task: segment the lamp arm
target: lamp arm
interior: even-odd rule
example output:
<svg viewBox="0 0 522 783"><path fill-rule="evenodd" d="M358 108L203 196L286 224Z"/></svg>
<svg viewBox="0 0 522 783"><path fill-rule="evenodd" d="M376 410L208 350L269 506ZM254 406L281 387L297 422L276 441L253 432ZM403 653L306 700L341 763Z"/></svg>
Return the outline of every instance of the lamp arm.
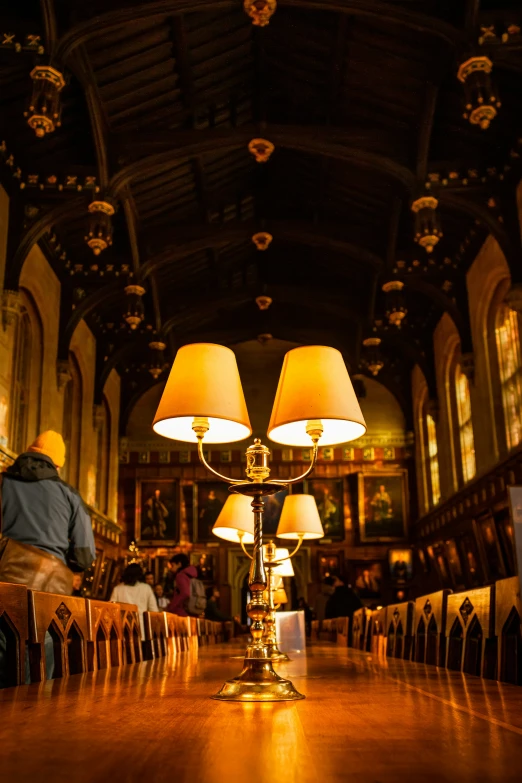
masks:
<svg viewBox="0 0 522 783"><path fill-rule="evenodd" d="M211 467L206 460L204 456L203 447L203 437L198 434L198 455L201 462L206 468L210 472L223 481L229 484L239 484L244 483L244 479L234 479L230 477L222 475Z"/></svg>
<svg viewBox="0 0 522 783"><path fill-rule="evenodd" d="M298 534L299 537L297 545L293 551L287 557L277 561L272 561L271 565L278 565L294 557L300 549L302 544L304 540L304 534Z"/></svg>
<svg viewBox="0 0 522 783"><path fill-rule="evenodd" d="M238 533L239 541L241 547L246 556L251 560L253 560L253 556L248 552L245 545L243 541L244 534L240 533Z"/></svg>
<svg viewBox="0 0 522 783"><path fill-rule="evenodd" d="M315 467L317 461L318 453L318 445L316 441L313 445L313 451L311 461L309 466L305 472L299 476L294 478L284 479L271 479L270 482L272 484L287 485L291 485L299 482L305 479L311 474Z"/></svg>

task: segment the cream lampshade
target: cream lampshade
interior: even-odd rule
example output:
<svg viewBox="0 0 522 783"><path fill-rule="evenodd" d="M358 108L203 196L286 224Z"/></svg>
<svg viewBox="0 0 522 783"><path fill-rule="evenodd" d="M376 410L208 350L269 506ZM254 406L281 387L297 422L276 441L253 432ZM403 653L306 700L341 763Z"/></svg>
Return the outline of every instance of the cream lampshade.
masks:
<svg viewBox="0 0 522 783"><path fill-rule="evenodd" d="M318 539L324 537L324 533L315 499L312 495L304 494L297 494L293 495L289 495L285 498L277 531L276 536L280 538L291 539L297 540L301 535L306 540Z"/></svg>
<svg viewBox="0 0 522 783"><path fill-rule="evenodd" d="M289 550L282 548L276 548L276 560L282 560L283 562L276 566L273 570L274 575L281 577L292 577L295 575L292 563L292 561L288 558L289 554Z"/></svg>
<svg viewBox="0 0 522 783"><path fill-rule="evenodd" d="M205 443L229 443L247 438L252 432L234 352L225 346L207 343L198 343L184 346L178 350L153 423L154 431L163 436L185 442L198 442L192 426L195 417L209 418L209 429L205 436Z"/></svg>
<svg viewBox="0 0 522 783"><path fill-rule="evenodd" d="M323 428L320 444L326 446L346 442L362 436L366 430L366 425L346 367L341 353L334 348L323 346L303 346L289 351L285 356L268 430L269 438L278 443L291 446L310 446L311 440L306 431L308 421L320 420Z"/></svg>
<svg viewBox="0 0 522 783"><path fill-rule="evenodd" d="M274 593L273 599L275 605L282 605L288 603L288 598L284 587L279 587Z"/></svg>
<svg viewBox="0 0 522 783"><path fill-rule="evenodd" d="M243 542L251 545L254 541L254 518L252 506L252 500L250 497L238 494L231 494L227 499L213 527L212 531L217 537L232 542L239 543L241 535L243 533Z"/></svg>

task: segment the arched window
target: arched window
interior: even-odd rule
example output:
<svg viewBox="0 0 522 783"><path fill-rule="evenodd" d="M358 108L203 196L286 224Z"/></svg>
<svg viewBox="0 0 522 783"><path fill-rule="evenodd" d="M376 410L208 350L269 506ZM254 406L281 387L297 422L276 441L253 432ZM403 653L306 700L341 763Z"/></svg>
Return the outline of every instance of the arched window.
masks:
<svg viewBox="0 0 522 783"><path fill-rule="evenodd" d="M429 411L428 389L424 376L417 367L415 378L415 386L418 391L415 402L415 406L417 422L416 431L418 441L417 452L417 460L421 469L419 477L420 481L419 491L422 504L426 513L434 506L438 504L441 498L439 468L437 434L435 420Z"/></svg>
<svg viewBox="0 0 522 783"><path fill-rule="evenodd" d="M427 446L427 465L431 483L431 504L435 505L439 503L441 495L440 488L439 463L438 456L438 446L435 421L429 413L426 416Z"/></svg>
<svg viewBox="0 0 522 783"><path fill-rule="evenodd" d="M522 364L517 313L504 303L497 311L495 327L495 332L499 372L507 447L511 449L520 443L522 439Z"/></svg>
<svg viewBox="0 0 522 783"><path fill-rule="evenodd" d="M63 428L63 435L66 446L66 461L62 474L65 480L75 487L79 487L79 478L81 447L82 405L83 401L82 384L82 377L80 367L75 355L71 352L69 356L69 364L71 375L71 379L65 388L64 401Z"/></svg>
<svg viewBox="0 0 522 783"><path fill-rule="evenodd" d="M465 482L469 481L475 476L476 470L474 439L471 411L471 406L469 384L467 377L462 371L460 362L456 365L455 374L455 392L456 398L462 470L463 478Z"/></svg>
<svg viewBox="0 0 522 783"><path fill-rule="evenodd" d="M98 433L96 483L96 507L104 514L108 515L109 491L110 467L110 447L111 419L109 406L105 395L102 401L101 419L99 423Z"/></svg>
<svg viewBox="0 0 522 783"><path fill-rule="evenodd" d="M37 305L28 291L20 289L21 309L16 328L12 370L13 382L11 388L10 421L10 447L16 453L23 452L30 441L34 440L40 429L40 420L43 364L43 328Z"/></svg>
<svg viewBox="0 0 522 783"><path fill-rule="evenodd" d="M30 395L31 345L31 328L30 319L27 311L24 307L21 312L17 326L16 345L14 356L12 395L13 402L11 411L12 431L12 450L18 454L25 450L28 440L27 432L28 424L28 415Z"/></svg>

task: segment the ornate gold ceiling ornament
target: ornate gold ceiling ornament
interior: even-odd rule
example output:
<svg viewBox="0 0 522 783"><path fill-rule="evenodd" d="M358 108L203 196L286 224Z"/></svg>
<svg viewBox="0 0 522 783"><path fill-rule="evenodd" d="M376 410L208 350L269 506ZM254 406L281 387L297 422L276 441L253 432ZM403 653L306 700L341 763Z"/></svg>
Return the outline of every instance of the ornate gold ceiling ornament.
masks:
<svg viewBox="0 0 522 783"><path fill-rule="evenodd" d="M263 27L268 25L271 18L277 8L277 4L276 0L244 0L244 9L247 14L252 20L253 25Z"/></svg>
<svg viewBox="0 0 522 783"><path fill-rule="evenodd" d="M273 301L272 298L266 295L259 295L255 301L258 306L259 310L264 311L268 310Z"/></svg>
<svg viewBox="0 0 522 783"><path fill-rule="evenodd" d="M249 142L248 147L249 151L255 158L256 162L260 163L264 163L268 161L275 148L273 143L268 140L261 138L254 138Z"/></svg>
<svg viewBox="0 0 522 783"><path fill-rule="evenodd" d="M96 256L112 245L112 223L111 218L115 212L114 207L110 202L98 200L91 202L88 208L89 214L89 229L88 234L84 237L87 244Z"/></svg>
<svg viewBox="0 0 522 783"><path fill-rule="evenodd" d="M124 320L129 326L131 330L136 330L137 328L144 319L144 308L142 298L145 293L145 289L141 285L135 284L128 284L124 290L127 298L126 309L123 315Z"/></svg>
<svg viewBox="0 0 522 783"><path fill-rule="evenodd" d="M262 232L258 232L252 236L252 241L256 247L259 251L263 251L267 249L273 240L273 236L269 233L265 231L260 231Z"/></svg>
<svg viewBox="0 0 522 783"><path fill-rule="evenodd" d="M386 315L390 324L400 328L403 320L407 314L407 310L404 298L404 283L399 280L394 280L383 284L382 289L386 296Z"/></svg>
<svg viewBox="0 0 522 783"><path fill-rule="evenodd" d="M42 138L47 134L52 132L61 125L61 106L60 93L65 85L64 76L57 70L49 66L36 66L31 72L30 76L33 81L32 95L28 108L24 113L29 126L34 130L37 137Z"/></svg>
<svg viewBox="0 0 522 783"><path fill-rule="evenodd" d="M381 339L377 337L370 337L363 340L363 345L366 350L366 365L369 371L376 377L384 365L380 352Z"/></svg>
<svg viewBox="0 0 522 783"><path fill-rule="evenodd" d="M438 200L432 196L422 196L414 201L411 206L411 210L415 215L415 227L414 240L430 254L443 235L439 222L436 210L438 205Z"/></svg>
<svg viewBox="0 0 522 783"><path fill-rule="evenodd" d="M465 110L462 116L472 124L477 125L483 129L487 129L502 104L498 97L490 75L493 67L492 61L486 56L474 56L462 63L458 69L457 78L464 84L465 92Z"/></svg>
<svg viewBox="0 0 522 783"><path fill-rule="evenodd" d="M149 347L153 353L153 355L148 370L154 380L157 380L167 366L165 361L163 353L166 348L166 344L160 340L149 342Z"/></svg>

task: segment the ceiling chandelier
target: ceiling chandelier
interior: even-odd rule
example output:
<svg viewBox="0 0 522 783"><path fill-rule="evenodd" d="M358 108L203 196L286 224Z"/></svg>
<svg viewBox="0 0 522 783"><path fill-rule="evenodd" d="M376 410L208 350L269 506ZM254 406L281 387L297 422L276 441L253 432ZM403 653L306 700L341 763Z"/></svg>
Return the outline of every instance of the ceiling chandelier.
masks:
<svg viewBox="0 0 522 783"><path fill-rule="evenodd" d="M386 295L386 315L390 324L400 329L403 319L408 315L403 292L404 284L401 280L394 280L386 283L381 287Z"/></svg>
<svg viewBox="0 0 522 783"><path fill-rule="evenodd" d="M276 9L277 5L276 0L244 0L244 10L252 20L253 25L263 27L268 25L270 20Z"/></svg>
<svg viewBox="0 0 522 783"><path fill-rule="evenodd" d="M115 212L114 206L107 201L102 201L96 200L91 203L88 208L89 214L89 226L88 233L85 237L86 242L96 256L112 245L112 235L113 231L111 219Z"/></svg>
<svg viewBox="0 0 522 783"><path fill-rule="evenodd" d="M457 77L464 84L465 96L465 110L463 115L471 124L476 125L483 129L487 129L497 114L497 110L502 105L498 97L490 75L493 67L492 61L486 56L474 56L462 63L458 70Z"/></svg>
<svg viewBox="0 0 522 783"><path fill-rule="evenodd" d="M37 137L42 138L47 134L53 132L61 123L61 108L60 93L65 85L64 76L57 70L49 66L37 66L32 70L30 75L33 81L32 95L28 108L24 113L29 126L34 130Z"/></svg>
<svg viewBox="0 0 522 783"><path fill-rule="evenodd" d="M434 248L437 244L443 235L439 222L436 210L438 205L438 200L432 196L423 196L412 202L411 209L415 215L415 229L414 238L415 242L425 249L428 253L432 253Z"/></svg>

